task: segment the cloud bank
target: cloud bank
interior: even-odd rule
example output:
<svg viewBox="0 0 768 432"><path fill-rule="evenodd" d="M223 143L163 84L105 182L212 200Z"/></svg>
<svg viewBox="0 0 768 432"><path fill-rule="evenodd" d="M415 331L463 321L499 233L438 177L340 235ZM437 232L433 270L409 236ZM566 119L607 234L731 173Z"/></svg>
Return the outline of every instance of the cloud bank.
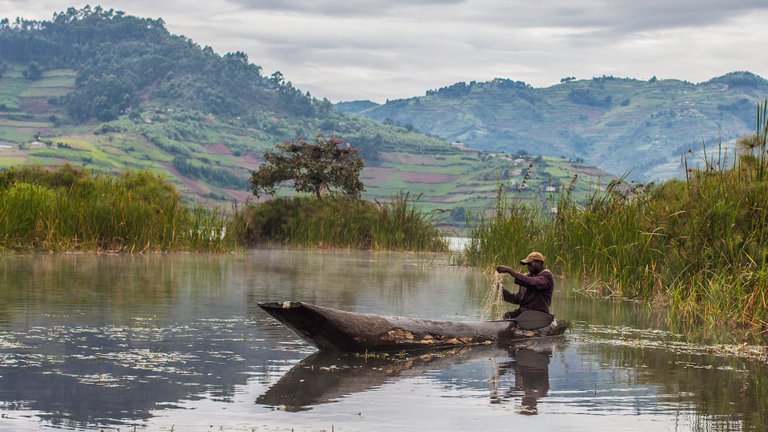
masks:
<svg viewBox="0 0 768 432"><path fill-rule="evenodd" d="M645 1L586 0L576 4L571 1L545 0L534 3L516 0L358 0L353 2L337 0L236 0L180 1L116 0L102 6L145 17L162 18L172 33L186 35L202 46L211 46L216 52L243 51L267 73L279 70L297 87L333 101L363 99L379 101L423 95L425 91L462 81L484 81L498 77L524 81L538 88L553 85L566 75L581 78L609 75L647 79L653 76L700 82L731 71L748 70L766 77L768 59L760 48L768 38L768 4L764 0L718 1L713 0ZM50 19L54 12L85 5L56 0L27 1L0 0L3 16Z"/></svg>

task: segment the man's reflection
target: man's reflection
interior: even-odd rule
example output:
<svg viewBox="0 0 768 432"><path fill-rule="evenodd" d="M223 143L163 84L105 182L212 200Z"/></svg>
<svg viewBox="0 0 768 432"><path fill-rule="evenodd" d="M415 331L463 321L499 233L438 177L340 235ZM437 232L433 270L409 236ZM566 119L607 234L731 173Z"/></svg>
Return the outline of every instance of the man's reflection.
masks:
<svg viewBox="0 0 768 432"><path fill-rule="evenodd" d="M442 380L434 371L448 371L443 379L455 386L456 379L468 386L478 382L471 378L472 368L462 369L459 365L475 361L486 361L493 358L497 384L499 377L514 377L514 385L500 395L498 391L491 391L491 403L503 403L522 397L521 413L536 414L538 399L547 395L549 388L549 362L554 348L553 344L531 344L524 347L510 347L468 346L453 349L421 352L391 356L383 355L365 356L343 355L319 352L307 357L292 368L256 400L257 404L267 405L291 411L307 410L318 404L337 401L349 395L380 387L386 383L406 378L432 373L431 379Z"/></svg>
<svg viewBox="0 0 768 432"><path fill-rule="evenodd" d="M549 390L549 364L552 353L551 347L543 347L535 350L527 348L510 349L510 358L497 366L501 376L511 371L514 375L514 384L504 395L500 397L492 392L491 399L492 403L499 403L512 398L521 397L521 403L520 414L538 414L537 406L539 398L546 396Z"/></svg>

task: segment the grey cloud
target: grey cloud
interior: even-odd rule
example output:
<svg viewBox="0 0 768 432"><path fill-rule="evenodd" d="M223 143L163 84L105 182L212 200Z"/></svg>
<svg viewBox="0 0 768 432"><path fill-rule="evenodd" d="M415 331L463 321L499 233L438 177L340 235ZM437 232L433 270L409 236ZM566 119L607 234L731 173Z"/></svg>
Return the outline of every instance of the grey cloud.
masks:
<svg viewBox="0 0 768 432"><path fill-rule="evenodd" d="M304 15L321 15L335 17L357 17L378 18L384 16L406 17L412 13L421 21L458 20L471 20L486 24L490 22L520 26L538 25L612 28L618 31L622 29L633 31L670 27L707 25L755 10L768 9L768 4L763 0L647 0L643 1L587 0L580 2L575 6L573 0L548 0L532 3L528 0L298 0L231 0L245 10L287 12Z"/></svg>
<svg viewBox="0 0 768 432"><path fill-rule="evenodd" d="M434 7L449 6L465 3L465 0L355 0L348 1L336 0L234 0L232 2L239 5L246 10L252 10L286 12L301 14L311 14L333 16L354 16L377 17L391 15L401 11L405 11L424 6Z"/></svg>
<svg viewBox="0 0 768 432"><path fill-rule="evenodd" d="M654 76L694 81L707 79L724 72L747 69L762 75L768 68L768 61L753 52L767 38L768 4L765 0L647 0L643 2L612 0L543 0L533 3L528 0L301 0L289 1L267 0L167 0L162 2L143 0L113 0L109 6L139 16L164 19L171 33L186 35L202 46L209 45L220 53L238 50L246 52L252 62L262 66L266 74L279 70L299 88L332 100L370 98L378 101L423 94L425 90L449 85L458 81L485 80L500 77L525 81L535 86L553 85L566 75L588 78L605 74L643 78ZM71 5L69 0L43 0L39 2L0 0L0 9L15 15L47 18Z"/></svg>

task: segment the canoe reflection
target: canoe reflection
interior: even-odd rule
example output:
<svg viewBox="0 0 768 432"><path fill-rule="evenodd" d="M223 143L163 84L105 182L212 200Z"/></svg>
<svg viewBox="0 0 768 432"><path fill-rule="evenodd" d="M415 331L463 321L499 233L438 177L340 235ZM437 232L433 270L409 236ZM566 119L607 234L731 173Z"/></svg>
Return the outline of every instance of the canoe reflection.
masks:
<svg viewBox="0 0 768 432"><path fill-rule="evenodd" d="M490 382L490 401L495 404L510 402L519 398L522 404L521 413L535 414L539 398L545 396L549 390L548 367L553 350L559 342L551 341L532 341L511 347L485 346L470 346L452 349L384 356L368 356L318 352L307 357L292 368L262 395L257 398L256 403L276 407L289 411L309 410L316 405L337 401L352 394L377 388L388 383L429 373L430 378L451 386L476 387L480 385L487 388ZM477 379L477 368L461 368L456 366L471 362L491 363L491 376L486 372L482 379ZM514 375L514 384L504 391L499 391L499 382L507 382L507 375Z"/></svg>

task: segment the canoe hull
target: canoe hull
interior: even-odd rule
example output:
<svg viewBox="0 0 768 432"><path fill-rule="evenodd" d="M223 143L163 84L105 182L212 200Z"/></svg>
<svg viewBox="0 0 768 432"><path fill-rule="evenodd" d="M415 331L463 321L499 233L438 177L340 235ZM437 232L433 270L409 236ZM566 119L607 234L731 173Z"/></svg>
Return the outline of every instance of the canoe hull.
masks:
<svg viewBox="0 0 768 432"><path fill-rule="evenodd" d="M550 325L537 330L522 330L512 321L444 321L348 312L301 302L259 302L260 307L277 320L292 330L300 337L322 351L337 352L363 352L368 351L385 352L453 347L467 345L494 344L510 344L521 340L561 336L565 330L565 325L555 319Z"/></svg>

